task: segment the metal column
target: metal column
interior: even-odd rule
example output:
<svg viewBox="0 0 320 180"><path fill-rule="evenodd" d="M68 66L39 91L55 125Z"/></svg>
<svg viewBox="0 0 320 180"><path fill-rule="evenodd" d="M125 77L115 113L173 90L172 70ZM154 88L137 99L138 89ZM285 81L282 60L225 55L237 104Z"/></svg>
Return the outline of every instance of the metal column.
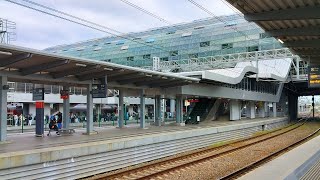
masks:
<svg viewBox="0 0 320 180"><path fill-rule="evenodd" d="M0 142L5 141L6 141L7 137L7 92L6 88L3 87L6 85L7 85L7 77L5 76L0 76L0 101L1 99L0 106Z"/></svg>
<svg viewBox="0 0 320 180"><path fill-rule="evenodd" d="M178 124L183 123L183 108L182 97L181 95L177 95L176 98L176 123Z"/></svg>
<svg viewBox="0 0 320 180"><path fill-rule="evenodd" d="M140 95L140 128L145 128L145 93L143 89L142 88Z"/></svg>
<svg viewBox="0 0 320 180"><path fill-rule="evenodd" d="M35 106L36 104L36 126L35 133L36 137L43 137L44 135L44 97L43 95L42 100L37 100ZM40 93L45 93L42 91L44 91L43 85L39 85L42 86L39 88L43 88L38 91ZM35 89L35 84L33 84L33 88ZM22 123L24 123L23 121Z"/></svg>
<svg viewBox="0 0 320 180"><path fill-rule="evenodd" d="M277 117L277 109L275 101L272 105L273 111L273 117Z"/></svg>
<svg viewBox="0 0 320 180"><path fill-rule="evenodd" d="M161 126L161 116L160 118L161 114L161 100L160 95L156 95L155 98L155 126Z"/></svg>
<svg viewBox="0 0 320 180"><path fill-rule="evenodd" d="M92 84L89 84L87 88L87 112L86 116L87 122L87 133L88 135L93 134L93 100L91 91L92 89Z"/></svg>
<svg viewBox="0 0 320 180"><path fill-rule="evenodd" d="M67 99L63 99L63 128L67 129L69 128L70 118L69 114L70 112L70 101L69 96ZM69 86L63 86L64 91L65 90L69 90Z"/></svg>
<svg viewBox="0 0 320 180"><path fill-rule="evenodd" d="M119 89L119 104L118 115L119 119L118 120L118 124L119 128L123 128L124 124L124 112L123 107L124 101L123 90Z"/></svg>

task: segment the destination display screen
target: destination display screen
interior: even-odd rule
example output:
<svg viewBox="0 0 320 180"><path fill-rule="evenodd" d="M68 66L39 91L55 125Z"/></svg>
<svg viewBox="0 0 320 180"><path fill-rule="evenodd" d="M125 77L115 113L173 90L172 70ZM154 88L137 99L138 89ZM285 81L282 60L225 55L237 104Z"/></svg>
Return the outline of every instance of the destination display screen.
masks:
<svg viewBox="0 0 320 180"><path fill-rule="evenodd" d="M308 84L310 88L319 88L320 86L320 67L318 66L311 66L310 68L309 66L308 73Z"/></svg>

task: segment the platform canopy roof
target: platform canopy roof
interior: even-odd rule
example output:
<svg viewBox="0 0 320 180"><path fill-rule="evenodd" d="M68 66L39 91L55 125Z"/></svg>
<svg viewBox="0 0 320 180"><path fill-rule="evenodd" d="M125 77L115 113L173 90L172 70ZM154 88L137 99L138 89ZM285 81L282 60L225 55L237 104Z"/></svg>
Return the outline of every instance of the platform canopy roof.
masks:
<svg viewBox="0 0 320 180"><path fill-rule="evenodd" d="M244 14L245 19L251 22L254 22L266 31L266 33L278 39L283 42L284 46L289 48L296 54L305 59L310 59L311 64L320 64L320 0L226 0L232 5Z"/></svg>
<svg viewBox="0 0 320 180"><path fill-rule="evenodd" d="M100 79L107 76L108 82L108 86L115 88L119 87L134 88L162 88L178 86L194 83L198 83L200 79L181 76L171 73L164 73L132 67L106 62L96 60L92 60L76 57L72 57L54 54L32 49L8 45L0 44L0 75L7 75L9 81L20 82L27 82L39 84L53 84L83 86L87 85L95 79Z"/></svg>

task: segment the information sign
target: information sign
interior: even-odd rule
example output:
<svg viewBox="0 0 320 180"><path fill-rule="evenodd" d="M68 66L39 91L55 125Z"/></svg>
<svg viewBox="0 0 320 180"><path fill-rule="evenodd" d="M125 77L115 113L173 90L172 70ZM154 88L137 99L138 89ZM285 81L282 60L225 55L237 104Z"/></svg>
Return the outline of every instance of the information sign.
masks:
<svg viewBox="0 0 320 180"><path fill-rule="evenodd" d="M309 66L308 73L308 84L310 88L319 88L320 86L320 67L318 66L311 66L310 68Z"/></svg>
<svg viewBox="0 0 320 180"><path fill-rule="evenodd" d="M37 101L44 100L44 88L37 88L33 89L33 101Z"/></svg>
<svg viewBox="0 0 320 180"><path fill-rule="evenodd" d="M107 88L106 84L92 84L92 97L95 98L106 98L107 96Z"/></svg>

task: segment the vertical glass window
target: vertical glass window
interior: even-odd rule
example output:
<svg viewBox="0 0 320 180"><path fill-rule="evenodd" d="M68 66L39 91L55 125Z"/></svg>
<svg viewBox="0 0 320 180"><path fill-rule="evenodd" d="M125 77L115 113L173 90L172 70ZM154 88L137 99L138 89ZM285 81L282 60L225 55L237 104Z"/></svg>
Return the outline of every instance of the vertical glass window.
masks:
<svg viewBox="0 0 320 180"><path fill-rule="evenodd" d="M195 53L187 55L190 57L188 58L198 58L198 53Z"/></svg>
<svg viewBox="0 0 320 180"><path fill-rule="evenodd" d="M134 61L134 56L130 56L126 58L128 62L129 61Z"/></svg>
<svg viewBox="0 0 320 180"><path fill-rule="evenodd" d="M171 51L169 52L170 56L177 56L178 55L178 51Z"/></svg>
<svg viewBox="0 0 320 180"><path fill-rule="evenodd" d="M257 46L249 46L251 47L247 47L247 52L259 51L259 47Z"/></svg>
<svg viewBox="0 0 320 180"><path fill-rule="evenodd" d="M210 41L206 41L204 42L200 42L200 47L206 47L210 46Z"/></svg>
<svg viewBox="0 0 320 180"><path fill-rule="evenodd" d="M145 54L144 56L143 54L143 59L151 59L151 54Z"/></svg>
<svg viewBox="0 0 320 180"><path fill-rule="evenodd" d="M227 44L222 44L222 49L229 49L233 48L233 43L225 43Z"/></svg>
<svg viewBox="0 0 320 180"><path fill-rule="evenodd" d="M159 59L162 61L168 61L170 59L167 57L163 57Z"/></svg>

